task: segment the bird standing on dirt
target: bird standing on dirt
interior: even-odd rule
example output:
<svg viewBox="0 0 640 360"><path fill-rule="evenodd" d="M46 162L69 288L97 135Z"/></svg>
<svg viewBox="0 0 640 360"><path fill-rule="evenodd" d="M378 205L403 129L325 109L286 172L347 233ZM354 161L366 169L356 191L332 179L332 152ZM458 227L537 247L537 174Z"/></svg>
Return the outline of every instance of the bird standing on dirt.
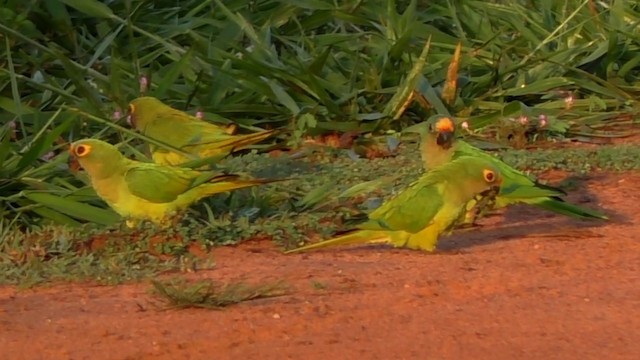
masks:
<svg viewBox="0 0 640 360"><path fill-rule="evenodd" d="M223 128L195 117L166 105L156 98L152 97L140 97L130 102L129 107L130 122L135 129L144 135L164 143L189 154L189 156L155 146L150 144L152 159L158 164L170 166L177 166L195 160L205 158L222 158L233 152L245 149L250 145L257 143L275 134L278 130L270 130L244 135L231 135Z"/></svg>
<svg viewBox="0 0 640 360"><path fill-rule="evenodd" d="M169 167L156 164L139 162L126 158L112 145L97 139L82 139L71 144L70 153L86 171L97 194L120 215L127 219L127 225L132 228L140 220L149 220L157 224L166 225L169 218L176 213L202 198L216 194L242 188L269 183L281 180L255 179L240 179L239 175L208 171L204 172L183 168Z"/></svg>
<svg viewBox="0 0 640 360"><path fill-rule="evenodd" d="M290 250L285 253L291 253L339 245L373 243L389 243L396 247L403 247L430 252L434 251L440 234L448 231L465 210L465 205L478 194L498 193L502 178L499 169L487 160L470 157L461 157L424 174L406 189L368 215L367 220L345 234L332 239Z"/></svg>
<svg viewBox="0 0 640 360"><path fill-rule="evenodd" d="M606 215L599 212L581 207L566 202L559 197L567 194L563 190L553 187L541 184L493 156L461 140L456 138L454 122L450 117L437 116L404 131L418 131L421 135L420 150L424 169L428 172L435 168L461 157L472 157L477 159L491 162L493 166L499 169L504 179L500 192L491 207L499 208L518 203L524 203L532 205L561 214L577 218L598 219L608 219ZM480 209L473 209L475 204L473 199L467 207L468 211L464 221L465 224L473 224Z"/></svg>

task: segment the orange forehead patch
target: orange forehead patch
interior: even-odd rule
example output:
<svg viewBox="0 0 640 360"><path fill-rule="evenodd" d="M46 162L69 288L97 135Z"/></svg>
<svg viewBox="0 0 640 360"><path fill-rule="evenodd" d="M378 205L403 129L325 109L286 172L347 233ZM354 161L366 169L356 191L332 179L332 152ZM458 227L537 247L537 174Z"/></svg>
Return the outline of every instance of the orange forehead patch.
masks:
<svg viewBox="0 0 640 360"><path fill-rule="evenodd" d="M454 130L454 125L453 121L449 118L448 117L445 117L441 118L436 122L435 127L436 131L441 132L453 132Z"/></svg>

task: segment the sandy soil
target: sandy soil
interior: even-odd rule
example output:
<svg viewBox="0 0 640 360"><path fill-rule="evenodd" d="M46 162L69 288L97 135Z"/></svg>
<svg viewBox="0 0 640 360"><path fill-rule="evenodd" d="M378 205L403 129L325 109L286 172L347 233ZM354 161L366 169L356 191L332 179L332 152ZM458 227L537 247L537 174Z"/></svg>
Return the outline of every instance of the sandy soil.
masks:
<svg viewBox="0 0 640 360"><path fill-rule="evenodd" d="M0 346L4 357L15 359L404 359L636 359L640 351L640 229L637 212L640 201L640 173L594 174L568 198L585 206L602 207L613 215L609 223L570 220L536 209L515 206L502 215L485 218L482 229L458 233L441 240L440 252L433 255L378 246L328 250L305 254L284 256L270 241L250 241L237 246L214 249L217 267L192 276L223 281L245 280L252 283L283 280L291 286L290 295L244 303L219 311L197 309L161 310L153 306L148 283L122 285L114 287L70 284L27 290L0 287ZM547 178L560 181L562 174L547 174Z"/></svg>

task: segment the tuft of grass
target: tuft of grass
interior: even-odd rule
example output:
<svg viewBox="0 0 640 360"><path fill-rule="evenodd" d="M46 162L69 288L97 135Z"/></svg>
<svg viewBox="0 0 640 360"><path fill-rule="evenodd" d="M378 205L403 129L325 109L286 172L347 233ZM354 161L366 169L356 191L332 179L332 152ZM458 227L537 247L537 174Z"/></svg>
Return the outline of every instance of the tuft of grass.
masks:
<svg viewBox="0 0 640 360"><path fill-rule="evenodd" d="M157 296L170 308L196 308L219 309L243 302L286 295L288 287L282 281L270 284L251 285L241 282L230 283L222 285L217 285L211 280L201 280L193 282L189 282L182 278L175 278L170 280L164 281L152 280L152 292Z"/></svg>
<svg viewBox="0 0 640 360"><path fill-rule="evenodd" d="M328 287L328 285L322 282L315 280L314 280L311 282L311 286L316 290L326 290Z"/></svg>
<svg viewBox="0 0 640 360"><path fill-rule="evenodd" d="M38 230L29 230L25 232L6 231L0 242L0 285L12 284L27 287L59 281L92 281L101 284L116 284L129 281L141 281L165 272L190 270L186 267L206 268L212 266L208 260L194 258L187 248L192 240L178 241L168 233L156 232L142 232L116 228L102 228L94 226L85 226L78 228L72 228L61 226L48 226Z"/></svg>

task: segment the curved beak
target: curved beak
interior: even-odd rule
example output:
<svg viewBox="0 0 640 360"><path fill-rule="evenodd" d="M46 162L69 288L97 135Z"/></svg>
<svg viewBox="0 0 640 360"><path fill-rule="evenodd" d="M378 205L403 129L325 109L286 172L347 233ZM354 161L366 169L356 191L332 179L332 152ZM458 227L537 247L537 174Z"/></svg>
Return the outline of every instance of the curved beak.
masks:
<svg viewBox="0 0 640 360"><path fill-rule="evenodd" d="M437 144L441 147L445 148L446 149L450 148L452 146L452 142L454 138L454 132L452 131L443 131L438 133L436 140Z"/></svg>
<svg viewBox="0 0 640 360"><path fill-rule="evenodd" d="M69 154L68 165L69 169L73 172L77 172L80 168L81 167L79 162L74 154L75 154L73 144L71 144L69 150Z"/></svg>

